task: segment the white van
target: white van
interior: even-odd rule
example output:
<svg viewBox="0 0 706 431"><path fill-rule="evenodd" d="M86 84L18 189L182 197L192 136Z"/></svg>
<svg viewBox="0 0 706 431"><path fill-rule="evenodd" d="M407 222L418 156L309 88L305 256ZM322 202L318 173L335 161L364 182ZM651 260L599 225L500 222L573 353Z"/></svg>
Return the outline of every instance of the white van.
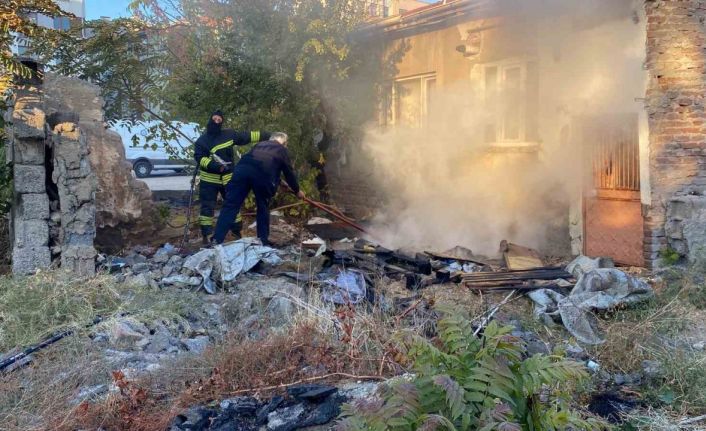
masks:
<svg viewBox="0 0 706 431"><path fill-rule="evenodd" d="M185 149L193 149L193 144L184 137L180 135L175 139L165 142L155 142L154 138L150 139L150 128L160 123L156 121L144 121L137 123L120 120L114 123L110 128L121 136L127 159L132 164L135 175L139 178L147 177L155 170L172 170L178 172L182 172L190 166L194 166L195 162L191 159L185 160L179 160L171 158L164 145L168 145L182 152L181 148ZM200 126L195 123L186 123L172 122L171 124L194 141L200 136ZM132 138L136 136L137 142Z"/></svg>

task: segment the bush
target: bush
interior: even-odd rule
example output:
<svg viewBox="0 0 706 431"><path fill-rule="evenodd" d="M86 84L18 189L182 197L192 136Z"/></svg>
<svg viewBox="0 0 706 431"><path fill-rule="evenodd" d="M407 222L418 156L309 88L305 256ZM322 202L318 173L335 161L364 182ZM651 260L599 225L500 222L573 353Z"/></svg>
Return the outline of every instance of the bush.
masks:
<svg viewBox="0 0 706 431"><path fill-rule="evenodd" d="M510 335L512 327L501 327L494 323L489 324L481 338L474 336L470 321L453 311L446 311L443 318L438 322L439 334L438 346L417 335L406 336L402 344L412 365L413 378L392 383L383 393L381 399L360 401L344 407L343 419L337 425L337 430L414 430L418 429L481 430L524 430L607 429L607 424L592 418L585 419L576 411L571 409L571 389L574 383L587 377L583 364L566 360L559 356L536 355L526 358L526 351L520 340Z"/></svg>

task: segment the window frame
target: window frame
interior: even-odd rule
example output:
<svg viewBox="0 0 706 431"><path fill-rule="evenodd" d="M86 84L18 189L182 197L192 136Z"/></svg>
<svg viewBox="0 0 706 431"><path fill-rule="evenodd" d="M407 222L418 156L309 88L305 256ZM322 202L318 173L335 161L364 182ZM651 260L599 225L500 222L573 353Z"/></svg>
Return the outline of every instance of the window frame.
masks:
<svg viewBox="0 0 706 431"><path fill-rule="evenodd" d="M507 70L520 68L520 84L519 91L521 92L523 101L529 97L528 80L528 71L530 63L534 61L533 59L524 57L516 57L494 62L483 63L481 80L484 100L484 105L488 108L488 99L492 97L500 97L497 95L491 95L487 83L489 68L496 68L497 72L495 90L501 93L504 83ZM517 139L507 138L507 125L502 103L497 103L493 110L493 115L495 127L495 139L486 143L496 146L516 146L524 144L537 144L528 140L528 132L529 118L526 104L522 103L519 128L519 135Z"/></svg>
<svg viewBox="0 0 706 431"><path fill-rule="evenodd" d="M394 79L391 84L391 103L387 103L390 108L389 124L393 126L400 125L398 115L398 84L413 81L418 81L420 86L420 99L419 103L420 107L419 118L418 124L408 125L409 127L420 128L426 125L429 117L429 83L432 82L436 85L438 81L436 71L427 73L403 77Z"/></svg>

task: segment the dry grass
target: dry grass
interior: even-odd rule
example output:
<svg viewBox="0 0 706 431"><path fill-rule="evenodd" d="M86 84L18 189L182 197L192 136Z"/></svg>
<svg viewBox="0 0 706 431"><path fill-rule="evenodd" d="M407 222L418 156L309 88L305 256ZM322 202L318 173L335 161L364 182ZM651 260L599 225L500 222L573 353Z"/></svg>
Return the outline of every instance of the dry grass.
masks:
<svg viewBox="0 0 706 431"><path fill-rule="evenodd" d="M167 291L115 283L111 276L102 275L92 278L80 279L74 278L72 274L59 271L48 271L29 277L18 277L0 276L0 352L34 344L51 334L68 329L75 329L81 332L99 316L106 319L117 313L128 313L139 319L147 320L157 318L180 319L199 298L191 292L176 289Z"/></svg>
<svg viewBox="0 0 706 431"><path fill-rule="evenodd" d="M98 385L107 381L110 370L99 351L92 348L90 342L83 338L68 338L37 356L30 366L0 377L0 430L38 430L55 429L67 419L78 405L70 403L78 394L79 388Z"/></svg>
<svg viewBox="0 0 706 431"><path fill-rule="evenodd" d="M297 382L322 381L333 382L362 373L373 378L378 371L377 364L371 362L350 360L347 354L347 346L331 339L328 334L322 334L316 327L300 324L283 333L271 334L263 340L250 340L234 337L206 352L203 356L169 365L164 371L133 382L123 381L124 390L97 404L85 405L74 414L70 424L62 429L92 429L149 431L166 429L171 419L186 407L206 404L236 395L246 395L264 396L283 391L287 386Z"/></svg>

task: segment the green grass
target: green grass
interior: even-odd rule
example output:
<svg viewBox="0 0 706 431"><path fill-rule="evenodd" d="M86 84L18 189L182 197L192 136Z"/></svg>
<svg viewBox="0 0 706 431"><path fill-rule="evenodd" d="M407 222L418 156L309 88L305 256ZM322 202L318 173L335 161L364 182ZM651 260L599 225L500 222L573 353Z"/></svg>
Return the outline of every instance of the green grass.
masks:
<svg viewBox="0 0 706 431"><path fill-rule="evenodd" d="M0 352L6 352L14 348L31 345L54 333L68 328L81 329L93 322L96 317L108 318L118 313L128 313L136 319L143 320L165 319L180 324L186 324L184 317L198 298L195 293L176 289L160 290L147 287L137 287L115 283L111 276L101 275L88 279L78 279L69 274L58 271L51 271L28 277L0 276Z"/></svg>

